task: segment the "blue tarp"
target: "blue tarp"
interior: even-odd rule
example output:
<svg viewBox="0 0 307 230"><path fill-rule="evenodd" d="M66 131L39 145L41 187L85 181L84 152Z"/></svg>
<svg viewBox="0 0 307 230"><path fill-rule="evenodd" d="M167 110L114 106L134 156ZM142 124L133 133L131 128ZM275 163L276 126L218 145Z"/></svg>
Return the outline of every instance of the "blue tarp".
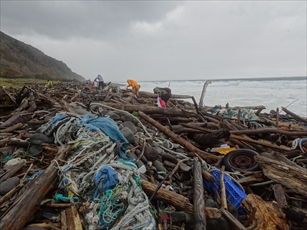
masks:
<svg viewBox="0 0 307 230"><path fill-rule="evenodd" d="M109 166L104 166L106 167L102 167L95 175L94 178L94 182L96 186L96 188L93 196L92 199L93 201L98 195L99 191L102 193L108 189L112 189L116 186L119 181L116 171L111 167Z"/></svg>
<svg viewBox="0 0 307 230"><path fill-rule="evenodd" d="M68 116L63 114L58 114L60 115L55 116L52 121L52 127L59 121Z"/></svg>
<svg viewBox="0 0 307 230"><path fill-rule="evenodd" d="M121 146L119 150L119 155L122 159L127 160L135 160L127 158L126 153L127 147L129 146L129 142L128 141L120 131L115 121L112 119L108 117L103 117L95 118L90 115L91 114L87 114L85 115L84 115L81 121L81 124L89 128L90 131L98 131L96 132L102 131L105 135L109 136L112 141L121 144Z"/></svg>

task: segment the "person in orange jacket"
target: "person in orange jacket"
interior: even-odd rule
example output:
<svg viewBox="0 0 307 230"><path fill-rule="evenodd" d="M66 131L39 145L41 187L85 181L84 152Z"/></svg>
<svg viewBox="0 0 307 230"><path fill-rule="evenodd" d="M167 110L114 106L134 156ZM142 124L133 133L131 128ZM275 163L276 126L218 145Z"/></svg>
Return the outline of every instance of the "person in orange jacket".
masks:
<svg viewBox="0 0 307 230"><path fill-rule="evenodd" d="M126 88L127 89L130 87L132 87L132 92L136 94L138 97L139 95L139 90L141 86L134 80L130 79L128 79L127 82L128 84Z"/></svg>

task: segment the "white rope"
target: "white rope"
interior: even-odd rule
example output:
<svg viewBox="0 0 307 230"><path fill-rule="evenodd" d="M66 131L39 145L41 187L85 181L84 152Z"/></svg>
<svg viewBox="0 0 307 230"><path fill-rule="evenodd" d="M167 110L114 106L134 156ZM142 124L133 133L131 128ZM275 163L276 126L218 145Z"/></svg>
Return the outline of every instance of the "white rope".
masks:
<svg viewBox="0 0 307 230"><path fill-rule="evenodd" d="M140 177L137 166L130 162L120 161L114 161L115 157L115 151L116 143L113 143L108 136L103 136L99 134L95 136L84 127L80 125L79 117L71 116L69 120L60 125L53 133L55 138L55 144L64 145L68 143L76 147L70 153L68 161L65 165L61 166L56 161L59 176L64 185L70 184L72 190L76 192L86 199L91 199L96 188L90 185L93 181L93 175L103 167L108 166L112 167L117 173L119 180L118 185L120 189L117 198L119 202L126 206L125 212L121 220L111 229L152 229L155 225L155 220L150 211L149 202L147 196L137 184L134 178ZM86 220L89 225L89 229L95 229L99 228L100 221L97 212L99 212L99 203L93 203L92 208L87 208ZM112 212L112 203L111 206L103 212L103 218L108 217ZM147 131L145 126L134 116L128 113L130 115L140 123L149 136L151 136ZM172 148L173 144L167 141L167 146ZM77 139L73 140L71 134L76 134ZM117 215L113 210L113 218ZM71 202L75 201L71 197ZM96 198L99 200L100 195ZM47 125L44 129L48 129ZM101 155L102 151L105 154ZM147 138L145 136L141 138Z"/></svg>
<svg viewBox="0 0 307 230"><path fill-rule="evenodd" d="M158 146L166 151L182 157L185 158L190 158L182 153L176 152L163 146L163 143L162 143L158 141L159 142L154 141L155 144L158 145Z"/></svg>
<svg viewBox="0 0 307 230"><path fill-rule="evenodd" d="M130 178L129 179L132 185L129 192L128 197L128 206L123 217L117 225L111 229L113 230L117 230L125 228L126 229L138 229L138 227L145 227L151 225L149 224L154 224L155 226L155 220L154 220L152 215L149 210L150 210L149 202L147 196L137 185L134 179L130 176ZM129 226L127 228L127 225L131 225Z"/></svg>
<svg viewBox="0 0 307 230"><path fill-rule="evenodd" d="M99 165L103 165L103 163L102 163L108 155L106 154L104 154L104 155L100 157L96 163L91 167L89 171L82 179L82 180L80 184L80 191L84 191L85 190L89 183L87 182L86 181L88 177L94 174L98 170L96 169ZM114 148L114 144L110 147L113 148ZM100 152L99 150L96 152ZM108 154L111 155L113 154ZM103 148L104 150L104 147Z"/></svg>
<svg viewBox="0 0 307 230"><path fill-rule="evenodd" d="M79 130L80 124L75 122L77 121L77 118L73 117L72 117L71 116L70 120L64 123L59 127L58 128L55 133L55 140L56 144L63 145L70 141L71 141L71 133L73 133L73 129L77 130L78 128ZM79 123L79 120L78 121Z"/></svg>

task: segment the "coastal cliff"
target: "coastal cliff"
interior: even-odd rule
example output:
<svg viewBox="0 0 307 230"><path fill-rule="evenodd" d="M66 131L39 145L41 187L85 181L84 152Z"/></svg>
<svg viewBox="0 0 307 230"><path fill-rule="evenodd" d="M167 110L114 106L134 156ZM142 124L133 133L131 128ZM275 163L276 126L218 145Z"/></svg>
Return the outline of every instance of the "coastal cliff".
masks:
<svg viewBox="0 0 307 230"><path fill-rule="evenodd" d="M85 80L82 76L74 72L63 62L49 56L43 53L43 52L32 46L24 43L7 35L0 30L0 78L8 78L12 79L17 78L45 79L44 80L50 79L55 80L77 80L81 81Z"/></svg>

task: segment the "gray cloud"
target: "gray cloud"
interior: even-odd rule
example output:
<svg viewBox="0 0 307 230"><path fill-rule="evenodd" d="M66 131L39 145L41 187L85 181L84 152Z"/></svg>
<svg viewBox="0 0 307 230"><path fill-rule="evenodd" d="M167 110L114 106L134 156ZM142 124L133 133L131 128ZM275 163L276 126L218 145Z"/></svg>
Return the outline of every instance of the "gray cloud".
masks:
<svg viewBox="0 0 307 230"><path fill-rule="evenodd" d="M52 39L68 39L74 37L83 37L97 39L112 38L112 35L117 35L121 33L125 33L129 27L130 21L139 20L153 21L161 17L170 10L177 3L167 3L163 4L153 1L146 2L110 1L5 1L1 3L1 13L2 29L8 30L15 34L26 34L32 31L49 37Z"/></svg>
<svg viewBox="0 0 307 230"><path fill-rule="evenodd" d="M86 78L93 78L99 73L105 76L107 80L120 81L130 78L141 80L202 79L245 77L306 76L306 2L300 1L286 2L282 1L260 2L253 1L225 2L143 1L30 1L1 1L1 30L9 35L41 50L48 55L64 62L74 71L82 75Z"/></svg>

